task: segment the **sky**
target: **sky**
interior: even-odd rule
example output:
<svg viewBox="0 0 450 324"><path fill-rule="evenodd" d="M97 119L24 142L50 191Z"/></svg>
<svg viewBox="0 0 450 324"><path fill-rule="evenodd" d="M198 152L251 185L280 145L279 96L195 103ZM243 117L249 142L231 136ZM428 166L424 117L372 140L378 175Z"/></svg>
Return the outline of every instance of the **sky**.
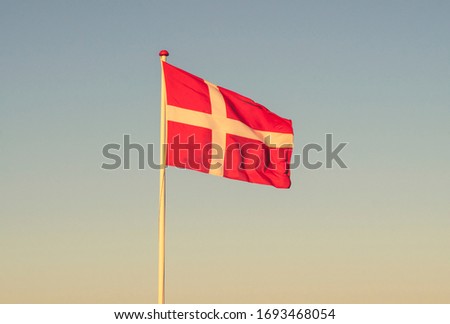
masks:
<svg viewBox="0 0 450 324"><path fill-rule="evenodd" d="M159 171L148 168L139 171L136 158L131 169L102 170L102 147L109 143L123 143L124 134L142 145L159 143L160 82L159 50L168 49L170 63L214 83L248 96L277 114L293 121L295 154L301 154L304 146L312 142L324 146L326 134L333 134L333 144L348 143L339 155L349 167L311 170L301 166L291 172L292 188L285 190L214 177L205 174L173 168L167 168L166 295L167 303L450 303L450 151L450 38L449 1L140 1L0 1L0 303L157 303L157 232ZM312 160L324 161L324 153L311 154Z"/></svg>

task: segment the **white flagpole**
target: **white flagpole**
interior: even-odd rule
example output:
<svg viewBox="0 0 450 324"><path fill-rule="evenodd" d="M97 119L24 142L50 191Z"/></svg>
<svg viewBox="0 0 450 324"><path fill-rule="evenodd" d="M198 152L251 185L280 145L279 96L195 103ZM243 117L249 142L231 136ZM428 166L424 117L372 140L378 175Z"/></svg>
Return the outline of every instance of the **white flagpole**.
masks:
<svg viewBox="0 0 450 324"><path fill-rule="evenodd" d="M159 214L159 220L158 231L159 243L158 266L158 304L165 304L165 192L166 194L165 181L166 155L166 90L164 78L163 63L169 54L167 50L162 50L159 54L161 62L161 113L160 136L160 191Z"/></svg>

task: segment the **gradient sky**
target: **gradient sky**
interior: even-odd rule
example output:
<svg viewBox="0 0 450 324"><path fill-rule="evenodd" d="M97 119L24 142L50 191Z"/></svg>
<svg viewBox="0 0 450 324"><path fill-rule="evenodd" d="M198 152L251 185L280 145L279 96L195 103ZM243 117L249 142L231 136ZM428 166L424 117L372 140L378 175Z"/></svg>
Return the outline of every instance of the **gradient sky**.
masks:
<svg viewBox="0 0 450 324"><path fill-rule="evenodd" d="M223 179L195 172L169 168L167 179L167 303L450 303L450 59L450 3L446 1L19 1L0 1L0 303L156 303L157 253L158 170L139 169L107 171L101 169L103 144L122 143L123 134L130 134L133 143L159 143L160 64L157 53L164 48L170 50L169 62L210 81L251 97L281 116L294 120L296 154L309 142L324 145L326 133L334 133L334 141L350 143L340 154L350 169L293 170L291 190L283 190Z"/></svg>

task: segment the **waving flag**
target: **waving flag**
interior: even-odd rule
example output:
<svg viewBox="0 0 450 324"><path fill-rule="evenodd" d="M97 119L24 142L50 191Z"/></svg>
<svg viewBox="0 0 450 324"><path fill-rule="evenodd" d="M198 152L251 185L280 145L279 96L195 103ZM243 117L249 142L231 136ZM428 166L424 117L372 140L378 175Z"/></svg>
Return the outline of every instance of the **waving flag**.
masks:
<svg viewBox="0 0 450 324"><path fill-rule="evenodd" d="M167 152L166 161L167 165L194 170L222 177L254 183L269 185L279 188L289 188L291 184L289 165L292 152L293 140L292 122L273 113L263 106L244 96L211 83L163 61L163 71L166 93L165 97L167 128Z"/></svg>
<svg viewBox="0 0 450 324"><path fill-rule="evenodd" d="M165 179L166 165L189 169L227 178L260 184L271 185L278 188L289 188L291 184L289 167L293 143L292 122L273 113L263 106L244 96L213 84L196 76L167 63L166 59L169 54L167 50L161 50L159 54L162 68L161 83L161 123L160 162L162 167L160 171L160 191L158 233L158 304L165 304L165 208L166 184Z"/></svg>

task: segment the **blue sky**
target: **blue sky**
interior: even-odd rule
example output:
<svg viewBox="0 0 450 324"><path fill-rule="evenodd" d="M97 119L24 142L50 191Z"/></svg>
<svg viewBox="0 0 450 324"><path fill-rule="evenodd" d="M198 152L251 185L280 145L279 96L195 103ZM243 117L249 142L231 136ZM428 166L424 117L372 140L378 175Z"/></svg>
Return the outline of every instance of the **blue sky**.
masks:
<svg viewBox="0 0 450 324"><path fill-rule="evenodd" d="M103 144L121 142L124 134L130 134L133 141L144 144L159 142L160 70L158 52L164 48L170 51L169 63L252 98L281 116L294 120L296 154L308 143L325 144L325 133L333 133L335 142L349 142L341 156L350 169L293 170L293 187L287 191L227 180L172 168L168 169L167 302L301 302L450 302L449 282L449 193L450 49L449 3L445 1L226 1L129 1L25 2L1 1L0 6L0 218L0 257L2 268L0 302L156 302L158 172L154 170L101 170Z"/></svg>

